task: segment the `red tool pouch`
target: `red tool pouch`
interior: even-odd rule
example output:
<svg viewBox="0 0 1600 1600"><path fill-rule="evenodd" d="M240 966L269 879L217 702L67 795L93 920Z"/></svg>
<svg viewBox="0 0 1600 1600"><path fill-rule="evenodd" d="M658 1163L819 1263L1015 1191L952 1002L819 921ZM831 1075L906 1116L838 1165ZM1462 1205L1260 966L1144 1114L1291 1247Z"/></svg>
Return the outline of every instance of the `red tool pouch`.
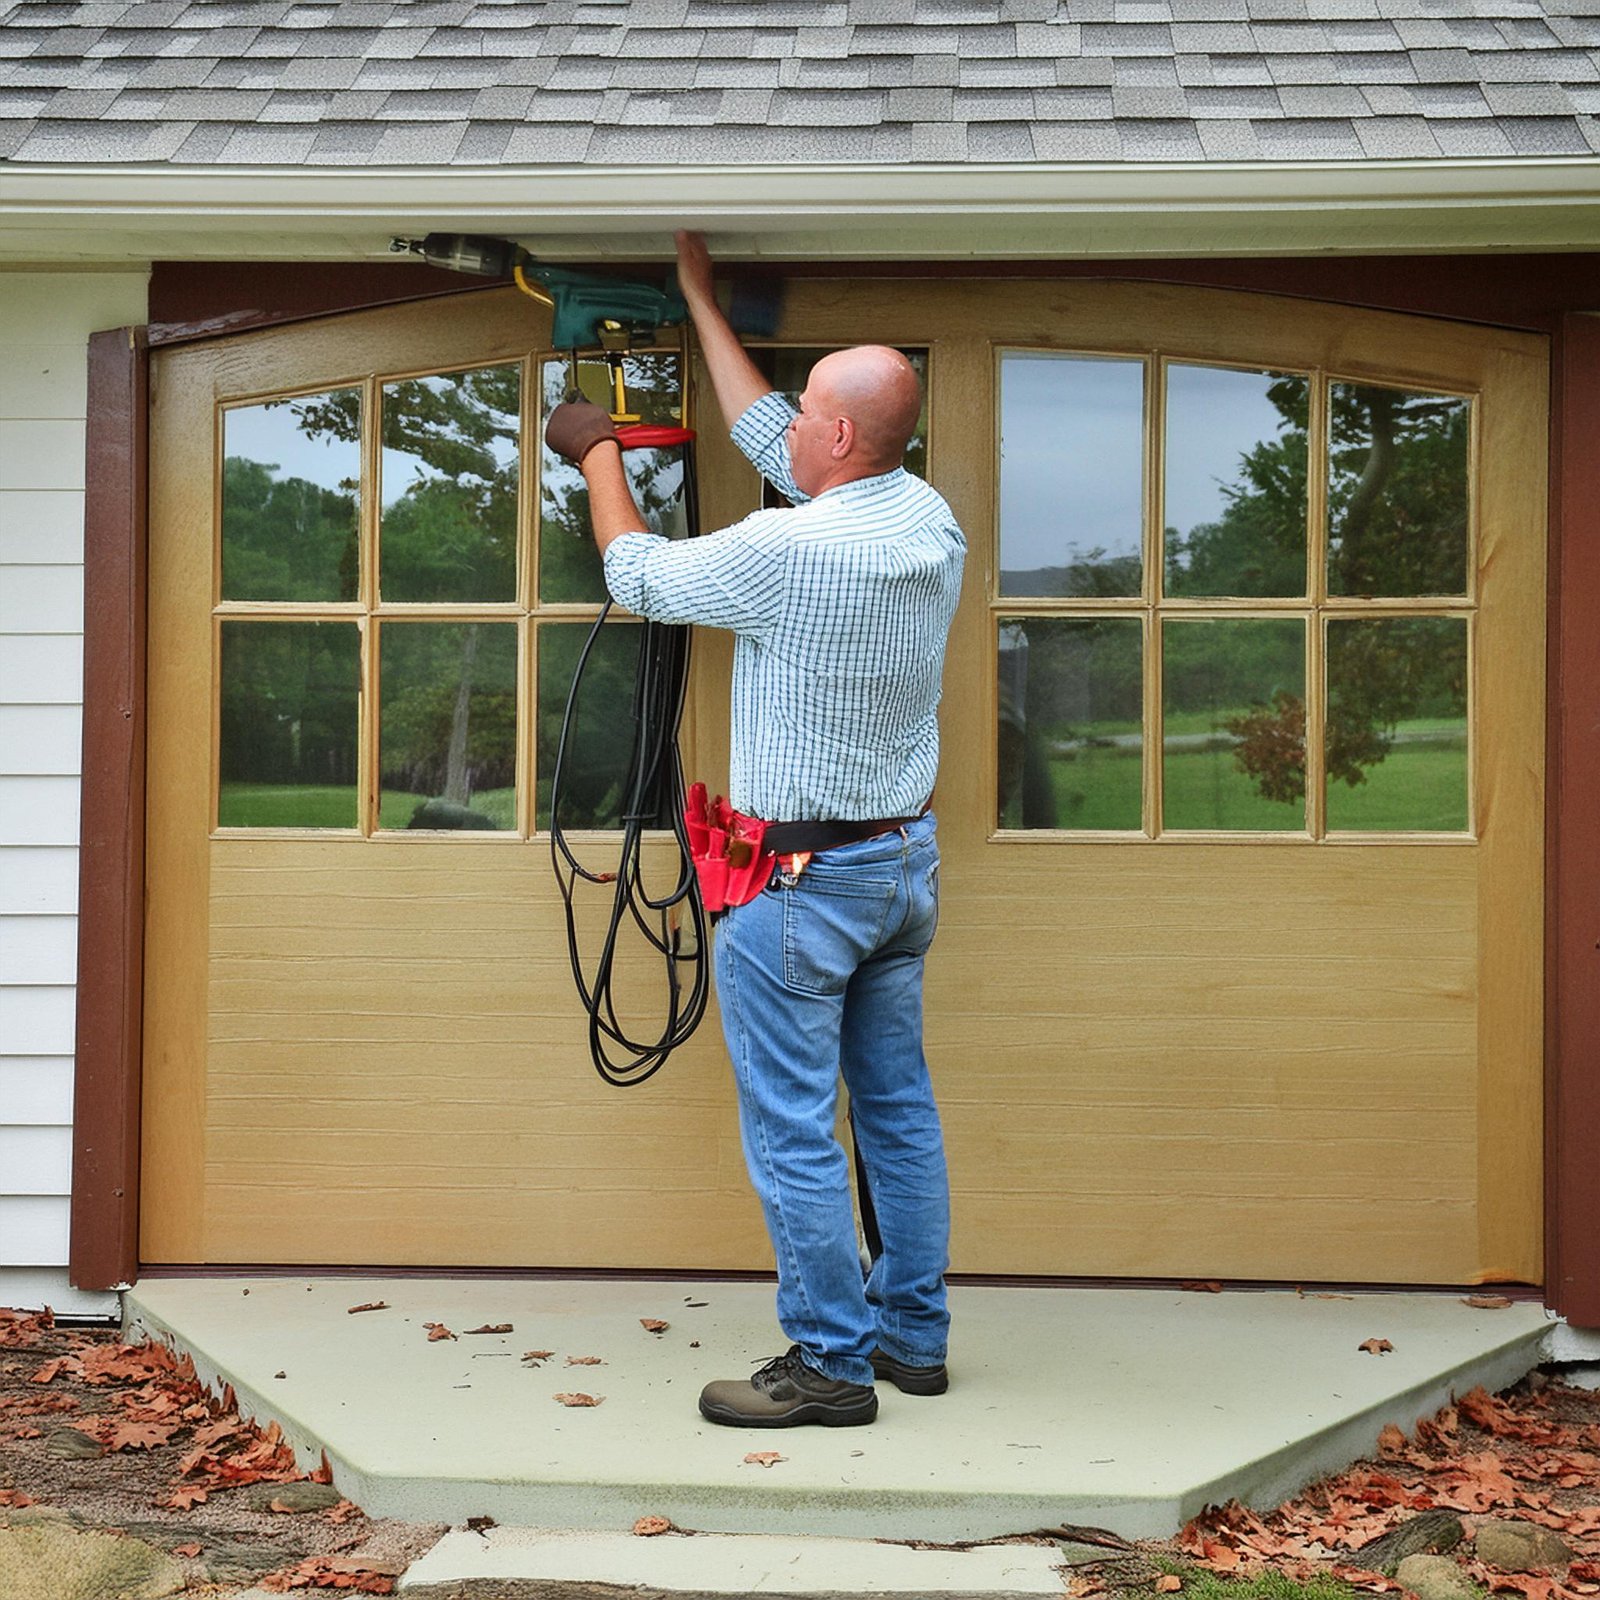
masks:
<svg viewBox="0 0 1600 1600"><path fill-rule="evenodd" d="M766 822L735 812L721 795L708 800L705 784L696 783L690 787L684 816L691 854L706 912L715 913L750 902L768 885L776 862L776 855L761 848Z"/></svg>

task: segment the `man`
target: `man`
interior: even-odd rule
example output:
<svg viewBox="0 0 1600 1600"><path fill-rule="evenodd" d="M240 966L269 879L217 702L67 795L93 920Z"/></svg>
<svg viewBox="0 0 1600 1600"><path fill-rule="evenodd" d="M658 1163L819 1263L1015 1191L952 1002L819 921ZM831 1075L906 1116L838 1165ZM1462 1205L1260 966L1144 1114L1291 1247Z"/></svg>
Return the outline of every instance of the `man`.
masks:
<svg viewBox="0 0 1600 1600"><path fill-rule="evenodd" d="M736 1426L855 1425L877 1416L876 1375L911 1393L938 1394L946 1387L948 1192L942 1137L922 1047L922 963L935 929L938 857L930 798L939 753L936 713L947 633L957 600L966 543L945 500L901 465L921 407L917 375L901 353L876 345L829 354L814 367L796 413L763 379L716 306L711 261L698 235L678 234L679 277L733 441L794 506L759 511L724 531L677 543L643 532L608 416L585 402L557 407L547 423L547 442L582 466L609 590L619 603L647 618L728 628L735 633L730 802L766 822L852 826L789 830L778 872L763 893L726 913L716 932L716 979L724 1029L738 1084L744 1150L778 1260L778 1318L793 1347L750 1378L708 1384L699 1403L709 1421ZM848 1161L834 1134L839 1073L843 1075L883 1247L864 1284L850 1196Z"/></svg>

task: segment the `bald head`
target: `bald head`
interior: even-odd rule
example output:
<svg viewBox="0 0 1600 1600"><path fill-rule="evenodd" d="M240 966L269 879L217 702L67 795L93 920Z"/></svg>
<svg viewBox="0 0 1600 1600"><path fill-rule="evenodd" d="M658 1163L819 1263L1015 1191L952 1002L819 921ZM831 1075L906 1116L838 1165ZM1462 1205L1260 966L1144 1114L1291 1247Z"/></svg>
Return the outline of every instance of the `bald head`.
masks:
<svg viewBox="0 0 1600 1600"><path fill-rule="evenodd" d="M921 386L911 362L898 350L877 344L833 352L814 365L808 381L808 397L822 413L849 419L854 428L856 464L865 471L875 473L899 467L921 412Z"/></svg>

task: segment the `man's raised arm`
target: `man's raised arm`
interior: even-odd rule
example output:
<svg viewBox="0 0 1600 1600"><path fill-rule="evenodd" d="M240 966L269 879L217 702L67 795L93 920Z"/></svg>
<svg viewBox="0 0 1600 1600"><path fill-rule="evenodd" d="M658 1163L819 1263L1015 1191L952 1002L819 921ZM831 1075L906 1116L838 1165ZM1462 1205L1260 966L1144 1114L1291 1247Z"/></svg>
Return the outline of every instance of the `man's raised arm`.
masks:
<svg viewBox="0 0 1600 1600"><path fill-rule="evenodd" d="M730 428L754 401L771 391L772 386L747 355L715 299L712 262L701 234L681 230L674 235L677 249L679 286L689 308L725 423Z"/></svg>

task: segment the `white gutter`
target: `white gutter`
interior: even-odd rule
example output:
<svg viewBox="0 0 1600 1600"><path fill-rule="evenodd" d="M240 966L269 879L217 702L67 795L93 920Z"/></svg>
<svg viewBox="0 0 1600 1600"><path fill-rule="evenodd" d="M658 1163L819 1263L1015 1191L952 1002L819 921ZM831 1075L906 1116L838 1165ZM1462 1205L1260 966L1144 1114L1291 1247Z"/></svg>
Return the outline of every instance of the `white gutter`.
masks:
<svg viewBox="0 0 1600 1600"><path fill-rule="evenodd" d="M1514 250L1600 249L1600 157L1292 163L811 165L338 168L0 165L0 259L107 261L152 255L170 258L347 258L384 254L389 235L442 229L514 236L550 256L661 256L663 230L680 224L705 228L723 251L789 258L926 258Z"/></svg>

